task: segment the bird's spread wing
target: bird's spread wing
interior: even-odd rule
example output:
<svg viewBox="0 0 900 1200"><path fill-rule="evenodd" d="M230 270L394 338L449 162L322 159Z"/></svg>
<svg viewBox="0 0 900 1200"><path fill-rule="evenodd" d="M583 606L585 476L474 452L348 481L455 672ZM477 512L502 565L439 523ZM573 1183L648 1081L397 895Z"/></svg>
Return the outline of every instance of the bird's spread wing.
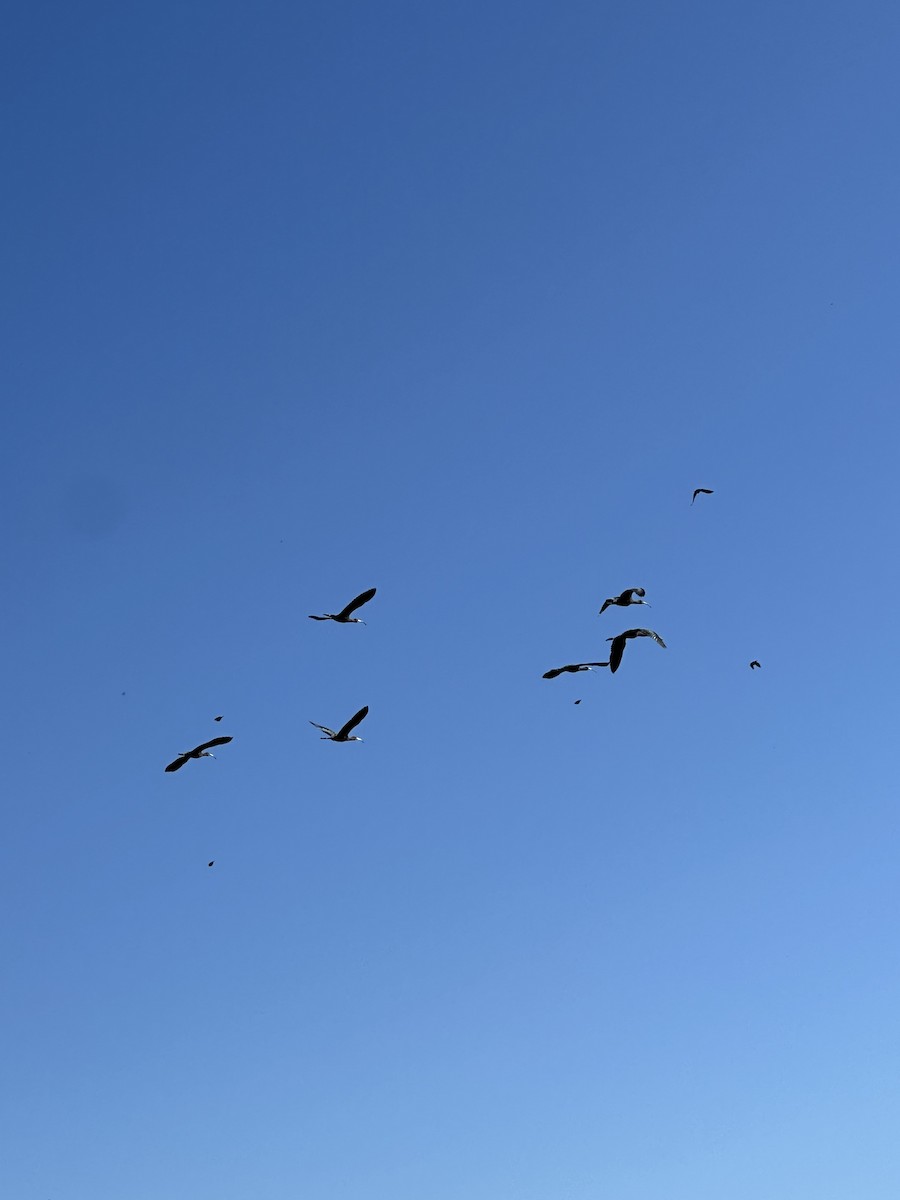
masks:
<svg viewBox="0 0 900 1200"><path fill-rule="evenodd" d="M602 614L606 609L608 607L614 603L613 598L609 598L604 601L602 606L598 613Z"/></svg>
<svg viewBox="0 0 900 1200"><path fill-rule="evenodd" d="M338 615L338 619L345 619L358 608L370 601L376 593L377 588L370 588L359 595L348 604Z"/></svg>
<svg viewBox="0 0 900 1200"><path fill-rule="evenodd" d="M173 772L178 770L188 761L189 756L185 755L181 755L168 765L165 768L165 772Z"/></svg>
<svg viewBox="0 0 900 1200"><path fill-rule="evenodd" d="M542 677L549 679L554 678L565 672L572 673L589 670L595 667L604 667L610 664L607 662L596 662L592 663L569 664L552 670L545 673Z"/></svg>
<svg viewBox="0 0 900 1200"><path fill-rule="evenodd" d="M369 710L369 706L363 706L339 731L336 738L341 739L345 737L365 718Z"/></svg>
<svg viewBox="0 0 900 1200"><path fill-rule="evenodd" d="M335 735L335 731L329 728L312 721L308 722L321 730L324 733L333 738Z"/></svg>
<svg viewBox="0 0 900 1200"><path fill-rule="evenodd" d="M314 615L310 614L308 619L313 619L319 621L327 620L328 619L333 619L329 616L323 615Z"/></svg>
<svg viewBox="0 0 900 1200"><path fill-rule="evenodd" d="M206 742L196 747L193 753L201 752L215 746L226 744L233 740L233 736L221 736Z"/></svg>
<svg viewBox="0 0 900 1200"><path fill-rule="evenodd" d="M633 629L624 632L621 636L625 638L649 637L656 641L661 647L666 648L666 644L663 640L655 631L647 629Z"/></svg>
<svg viewBox="0 0 900 1200"><path fill-rule="evenodd" d="M691 502L692 505L698 494L713 494L713 490L706 488L696 488L693 493Z"/></svg>
<svg viewBox="0 0 900 1200"><path fill-rule="evenodd" d="M645 595L645 589L641 587L637 587L635 588L629 589L630 593L637 596L642 597Z"/></svg>
<svg viewBox="0 0 900 1200"><path fill-rule="evenodd" d="M609 664L611 673L615 673L620 664L624 650L627 634L621 634L613 638L608 639L611 643Z"/></svg>

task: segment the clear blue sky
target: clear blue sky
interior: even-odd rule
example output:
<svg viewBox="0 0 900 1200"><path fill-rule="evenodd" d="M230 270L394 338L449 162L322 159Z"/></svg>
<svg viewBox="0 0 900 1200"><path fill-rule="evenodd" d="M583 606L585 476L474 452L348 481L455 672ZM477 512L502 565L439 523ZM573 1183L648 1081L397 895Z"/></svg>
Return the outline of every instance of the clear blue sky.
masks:
<svg viewBox="0 0 900 1200"><path fill-rule="evenodd" d="M895 1200L900 1191L900 868L897 772L897 546L900 14L895 3L343 3L36 3L12 5L1 53L4 431L0 459L4 532L2 935L2 1196L28 1200ZM549 666L606 657L608 635L648 622L669 644L630 643L620 672L542 680ZM368 703L362 746L321 743L309 719L334 726ZM308 621L376 585L365 628ZM217 757L163 773L173 755L221 731L235 738ZM638 584L653 608L596 613L603 598Z"/></svg>

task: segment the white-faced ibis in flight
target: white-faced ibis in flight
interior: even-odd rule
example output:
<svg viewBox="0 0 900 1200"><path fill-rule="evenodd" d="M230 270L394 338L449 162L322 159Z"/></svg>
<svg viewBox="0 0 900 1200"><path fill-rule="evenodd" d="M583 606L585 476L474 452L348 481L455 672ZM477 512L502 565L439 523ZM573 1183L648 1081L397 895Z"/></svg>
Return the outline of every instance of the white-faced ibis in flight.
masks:
<svg viewBox="0 0 900 1200"><path fill-rule="evenodd" d="M595 662L593 663L569 664L558 668L549 670L543 674L542 678L548 679L552 679L557 677L563 673L573 673L591 670L595 668L609 666L609 662Z"/></svg>
<svg viewBox="0 0 900 1200"><path fill-rule="evenodd" d="M336 732L329 728L312 721L309 722L325 734L320 740L331 740L335 742L363 741L360 737L350 736L351 732L366 716L369 710L369 706L364 706L340 729Z"/></svg>
<svg viewBox="0 0 900 1200"><path fill-rule="evenodd" d="M326 620L332 620L339 623L365 623L361 618L350 616L353 612L371 600L375 595L377 589L373 587L363 592L346 605L346 607L337 614L309 615L311 619L319 621Z"/></svg>
<svg viewBox="0 0 900 1200"><path fill-rule="evenodd" d="M704 494L709 495L714 494L712 489L704 488L696 488L693 492L691 504L692 506L698 494Z"/></svg>
<svg viewBox="0 0 900 1200"><path fill-rule="evenodd" d="M173 772L178 770L187 762L192 759L198 759L204 757L215 757L208 748L229 743L234 739L230 736L221 736L206 742L187 752L183 752L175 760L165 767L165 772Z"/></svg>
<svg viewBox="0 0 900 1200"><path fill-rule="evenodd" d="M613 605L620 606L627 606L635 604L642 604L650 607L649 603L642 598L645 594L645 589L641 587L631 588L625 590L617 596L606 599L599 611L600 615L604 612L606 608Z"/></svg>
<svg viewBox="0 0 900 1200"><path fill-rule="evenodd" d="M631 629L606 640L611 641L610 660L609 664L611 673L615 673L619 666L622 658L626 641L633 638L642 637L652 637L662 648L666 648L666 644L656 632L648 629Z"/></svg>
<svg viewBox="0 0 900 1200"><path fill-rule="evenodd" d="M751 670L756 668L760 668L762 666L758 660L754 660L750 662L750 666Z"/></svg>

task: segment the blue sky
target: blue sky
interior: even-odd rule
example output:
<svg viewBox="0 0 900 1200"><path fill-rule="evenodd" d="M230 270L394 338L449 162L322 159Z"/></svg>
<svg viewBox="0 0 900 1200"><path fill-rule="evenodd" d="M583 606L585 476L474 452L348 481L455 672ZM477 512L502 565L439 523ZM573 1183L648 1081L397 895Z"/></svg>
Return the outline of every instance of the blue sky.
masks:
<svg viewBox="0 0 900 1200"><path fill-rule="evenodd" d="M899 174L896 161L900 14L892 3L651 3L31 4L13 11L2 51L4 426L0 480L6 531L2 903L2 1193L23 1200L234 1200L291 1196L342 1200L799 1200L894 1199L900 1189L896 674ZM630 642L620 672L542 680L548 667L606 657L608 636L646 622L668 643ZM307 723L339 724L368 703L362 746L326 744ZM308 622L376 585L365 628ZM221 731L235 737L217 756L165 775L171 757ZM639 584L653 607L596 614L602 598Z"/></svg>

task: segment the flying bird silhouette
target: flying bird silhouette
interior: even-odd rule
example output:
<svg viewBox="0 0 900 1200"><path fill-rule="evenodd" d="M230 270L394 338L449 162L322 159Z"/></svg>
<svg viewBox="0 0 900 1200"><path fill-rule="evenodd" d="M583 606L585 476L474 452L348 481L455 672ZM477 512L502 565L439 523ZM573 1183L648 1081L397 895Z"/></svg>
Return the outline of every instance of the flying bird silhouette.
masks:
<svg viewBox="0 0 900 1200"><path fill-rule="evenodd" d="M621 606L626 606L634 604L643 604L649 607L649 603L641 598L645 595L645 589L640 587L627 589L617 596L608 598L604 601L599 613L602 614L606 608L612 605Z"/></svg>
<svg viewBox="0 0 900 1200"><path fill-rule="evenodd" d="M666 648L666 644L656 632L648 629L631 629L606 640L612 643L610 651L610 660L609 664L611 673L615 673L619 667L627 640L639 637L652 637L662 648Z"/></svg>
<svg viewBox="0 0 900 1200"><path fill-rule="evenodd" d="M758 660L754 660L750 662L750 666L751 670L755 668L760 668L761 666Z"/></svg>
<svg viewBox="0 0 900 1200"><path fill-rule="evenodd" d="M350 616L354 611L370 601L375 595L377 589L373 587L365 591L349 602L343 610L336 614L310 615L310 619L314 619L318 621L331 620L341 623L365 623L361 618Z"/></svg>
<svg viewBox="0 0 900 1200"><path fill-rule="evenodd" d="M363 741L360 737L350 735L351 731L365 718L369 710L369 706L363 706L338 732L312 721L309 722L323 732L324 736L319 740L331 740L335 742Z"/></svg>
<svg viewBox="0 0 900 1200"><path fill-rule="evenodd" d="M175 760L165 767L165 772L173 772L178 770L191 759L198 759L204 757L216 757L210 752L209 747L217 746L229 743L234 739L230 736L223 736L208 741L187 752L182 752Z"/></svg>
<svg viewBox="0 0 900 1200"><path fill-rule="evenodd" d="M563 673L574 673L584 671L588 671L598 667L604 667L609 666L609 662L597 662L593 663L570 664L545 672L541 678L552 679L557 677Z"/></svg>
<svg viewBox="0 0 900 1200"><path fill-rule="evenodd" d="M714 494L712 489L704 488L695 488L692 497L691 506L694 502L698 494L704 494L709 495Z"/></svg>
<svg viewBox="0 0 900 1200"><path fill-rule="evenodd" d="M215 722L219 722L223 719L223 715L218 715L213 718Z"/></svg>
<svg viewBox="0 0 900 1200"><path fill-rule="evenodd" d="M214 860L208 862L208 867L212 867L214 864Z"/></svg>

